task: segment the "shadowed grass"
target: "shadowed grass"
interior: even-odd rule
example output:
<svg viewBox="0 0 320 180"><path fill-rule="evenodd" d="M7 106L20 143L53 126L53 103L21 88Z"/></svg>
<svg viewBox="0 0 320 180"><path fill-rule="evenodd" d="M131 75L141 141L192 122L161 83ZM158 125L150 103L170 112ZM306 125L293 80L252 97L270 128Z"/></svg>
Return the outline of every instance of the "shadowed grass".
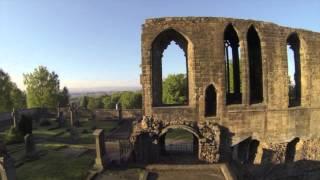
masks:
<svg viewBox="0 0 320 180"><path fill-rule="evenodd" d="M67 157L64 154L57 151L49 151L48 154L34 161L29 162L24 164L17 169L17 173L18 179L29 180L74 180L85 179L87 175L88 170L93 165L94 156L86 154L82 156L73 158Z"/></svg>

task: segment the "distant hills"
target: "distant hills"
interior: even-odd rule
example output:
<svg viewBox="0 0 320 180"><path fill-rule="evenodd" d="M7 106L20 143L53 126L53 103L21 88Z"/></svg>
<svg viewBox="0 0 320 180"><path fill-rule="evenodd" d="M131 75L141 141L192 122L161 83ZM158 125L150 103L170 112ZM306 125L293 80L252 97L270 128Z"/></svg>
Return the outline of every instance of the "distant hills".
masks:
<svg viewBox="0 0 320 180"><path fill-rule="evenodd" d="M136 86L121 86L117 87L116 86L112 87L106 87L82 88L70 88L69 90L71 97L77 97L86 95L87 96L99 96L107 94L112 94L113 92L126 91L137 91L141 90L141 87Z"/></svg>

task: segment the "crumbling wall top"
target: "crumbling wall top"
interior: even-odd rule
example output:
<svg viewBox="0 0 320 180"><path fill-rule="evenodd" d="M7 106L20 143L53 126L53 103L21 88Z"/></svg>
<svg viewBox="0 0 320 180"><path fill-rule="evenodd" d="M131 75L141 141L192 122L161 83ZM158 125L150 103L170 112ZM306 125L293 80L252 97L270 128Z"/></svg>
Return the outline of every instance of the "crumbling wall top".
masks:
<svg viewBox="0 0 320 180"><path fill-rule="evenodd" d="M244 22L254 24L258 24L263 26L266 25L276 26L282 28L288 28L297 30L301 31L310 32L315 32L315 31L299 28L290 27L279 25L275 23L263 21L248 19L241 19L225 17L199 17L191 16L187 16L185 17L165 17L151 18L145 19L145 21L143 25L143 27L150 25L161 23L179 22L180 21L196 23L205 23L224 22ZM320 33L318 32L316 32L316 33Z"/></svg>

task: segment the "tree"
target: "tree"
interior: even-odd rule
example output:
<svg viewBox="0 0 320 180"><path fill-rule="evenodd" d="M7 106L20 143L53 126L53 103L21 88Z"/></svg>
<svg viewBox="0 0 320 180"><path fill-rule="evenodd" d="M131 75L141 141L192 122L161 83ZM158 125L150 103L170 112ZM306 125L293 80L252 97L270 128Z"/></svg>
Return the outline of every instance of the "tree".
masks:
<svg viewBox="0 0 320 180"><path fill-rule="evenodd" d="M60 84L58 76L55 72L49 72L46 67L42 66L39 66L39 67L35 69L33 73L28 74L24 74L24 84L26 85L27 97L27 104L28 108L40 107L44 107L53 108L57 106L59 97L59 86Z"/></svg>
<svg viewBox="0 0 320 180"><path fill-rule="evenodd" d="M10 93L10 96L12 104L12 108L10 109L14 108L19 109L26 108L26 94L17 87L16 84L12 84L12 89Z"/></svg>
<svg viewBox="0 0 320 180"><path fill-rule="evenodd" d="M142 106L142 97L141 93L126 91L128 92L123 92L121 95L120 100L121 104L124 109L130 109L141 108Z"/></svg>
<svg viewBox="0 0 320 180"><path fill-rule="evenodd" d="M114 105L111 100L111 96L110 95L106 95L102 98L103 104L105 109L113 109L114 107Z"/></svg>
<svg viewBox="0 0 320 180"><path fill-rule="evenodd" d="M9 75L6 73L1 69L0 70L0 112L7 112L12 110L12 102L10 98L10 93L12 89L12 84Z"/></svg>
<svg viewBox="0 0 320 180"><path fill-rule="evenodd" d="M59 102L61 107L65 107L68 106L70 97L69 91L67 87L65 87L61 90L63 91L60 91L59 96Z"/></svg>
<svg viewBox="0 0 320 180"><path fill-rule="evenodd" d="M119 92L115 92L117 93L113 93L111 96L111 104L110 105L111 109L114 109L116 105L116 104L120 102L121 93Z"/></svg>
<svg viewBox="0 0 320 180"><path fill-rule="evenodd" d="M114 109L116 105L116 104L120 102L121 94L120 92L115 92L117 93L113 93L110 97L110 95L105 95L102 99L104 108L107 109Z"/></svg>
<svg viewBox="0 0 320 180"><path fill-rule="evenodd" d="M19 89L16 85L16 84L11 81L10 76L1 69L0 70L0 112L5 112L12 111L13 108L18 108L16 109L25 108L26 106L26 100L25 93Z"/></svg>
<svg viewBox="0 0 320 180"><path fill-rule="evenodd" d="M88 97L86 96L82 96L80 99L80 107L82 107L86 109L88 108Z"/></svg>
<svg viewBox="0 0 320 180"><path fill-rule="evenodd" d="M185 104L187 100L187 79L185 75L183 74L169 74L168 77L163 80L163 93L162 102L165 104Z"/></svg>
<svg viewBox="0 0 320 180"><path fill-rule="evenodd" d="M101 108L103 107L102 98L100 97L89 97L88 102L88 109L92 110L96 109Z"/></svg>

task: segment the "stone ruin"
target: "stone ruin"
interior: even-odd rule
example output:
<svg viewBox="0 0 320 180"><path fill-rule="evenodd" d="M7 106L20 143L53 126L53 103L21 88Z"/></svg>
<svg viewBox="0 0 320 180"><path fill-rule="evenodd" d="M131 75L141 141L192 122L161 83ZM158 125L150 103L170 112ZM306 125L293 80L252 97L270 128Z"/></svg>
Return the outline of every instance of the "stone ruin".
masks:
<svg viewBox="0 0 320 180"><path fill-rule="evenodd" d="M284 27L272 23L250 20L208 17L170 17L164 18L147 19L142 27L141 45L142 51L142 61L141 65L142 73L140 77L143 93L143 119L134 123L133 129L130 140L134 147L135 160L143 162L157 162L163 143L163 135L170 129L183 129L193 134L198 145L198 159L210 163L233 160L243 163L257 164L290 162L302 159L313 160L320 160L320 67L319 62L320 33L312 32L307 30ZM186 104L170 105L162 103L162 59L163 53L171 41L175 42L185 54L188 86ZM289 78L288 51L289 47L293 51L294 79Z"/></svg>

